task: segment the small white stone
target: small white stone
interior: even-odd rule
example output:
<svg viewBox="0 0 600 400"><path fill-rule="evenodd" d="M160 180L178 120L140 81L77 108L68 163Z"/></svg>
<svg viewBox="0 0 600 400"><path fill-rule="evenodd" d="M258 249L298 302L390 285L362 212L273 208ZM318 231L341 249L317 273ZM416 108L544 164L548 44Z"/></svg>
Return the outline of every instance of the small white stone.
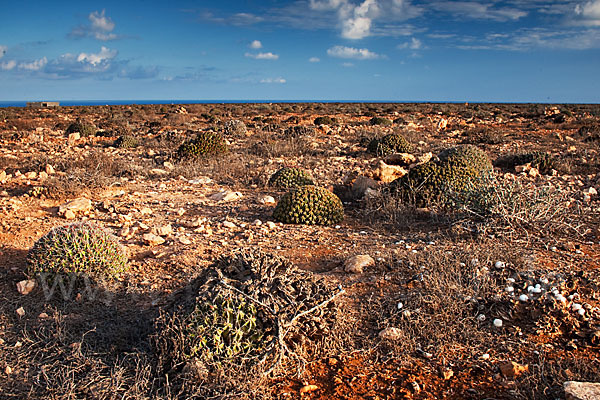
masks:
<svg viewBox="0 0 600 400"><path fill-rule="evenodd" d="M505 289L505 291L509 293L513 293L514 291L514 287L510 286L507 286Z"/></svg>
<svg viewBox="0 0 600 400"><path fill-rule="evenodd" d="M335 225L335 229L339 229L342 227L339 225Z"/></svg>
<svg viewBox="0 0 600 400"><path fill-rule="evenodd" d="M555 246L551 246L550 249L551 251L556 252L557 251L557 247Z"/></svg>
<svg viewBox="0 0 600 400"><path fill-rule="evenodd" d="M493 320L493 325L498 328L503 326L503 322L502 320L497 318Z"/></svg>
<svg viewBox="0 0 600 400"><path fill-rule="evenodd" d="M259 219L257 219L253 221L253 225L258 226L262 225L262 221Z"/></svg>
<svg viewBox="0 0 600 400"><path fill-rule="evenodd" d="M398 302L397 306L397 310L398 308L399 310L403 308L403 304L402 302Z"/></svg>
<svg viewBox="0 0 600 400"><path fill-rule="evenodd" d="M529 297L527 295L523 294L519 296L519 300L523 302L525 302L529 300Z"/></svg>
<svg viewBox="0 0 600 400"><path fill-rule="evenodd" d="M577 311L582 309L582 308L581 304L577 303L573 303L571 307L573 311Z"/></svg>
<svg viewBox="0 0 600 400"><path fill-rule="evenodd" d="M536 294L540 294L542 291L543 290L539 287L534 287L532 291L532 293Z"/></svg>
<svg viewBox="0 0 600 400"><path fill-rule="evenodd" d="M531 285L527 287L527 290L529 293L533 292L534 288L534 286L531 286Z"/></svg>
<svg viewBox="0 0 600 400"><path fill-rule="evenodd" d="M507 278L507 282L512 283L516 282L515 281L515 279L513 278Z"/></svg>
<svg viewBox="0 0 600 400"><path fill-rule="evenodd" d="M501 261L496 261L494 265L496 269L501 269L505 268L505 263Z"/></svg>
<svg viewBox="0 0 600 400"><path fill-rule="evenodd" d="M276 226L276 224L272 221L268 221L267 223L266 221L266 226L270 229L274 229Z"/></svg>
<svg viewBox="0 0 600 400"><path fill-rule="evenodd" d="M480 314L477 316L477 320L480 322L482 322L486 320L486 316L484 314Z"/></svg>
<svg viewBox="0 0 600 400"><path fill-rule="evenodd" d="M580 316L584 316L585 312L585 309L581 308L583 309L579 309L577 312Z"/></svg>
<svg viewBox="0 0 600 400"><path fill-rule="evenodd" d="M486 353L482 355L481 358L483 360L488 360L490 357L491 356L487 353Z"/></svg>
<svg viewBox="0 0 600 400"><path fill-rule="evenodd" d="M227 220L222 223L222 225L226 228L227 228L231 229L236 227L236 225L232 222Z"/></svg>

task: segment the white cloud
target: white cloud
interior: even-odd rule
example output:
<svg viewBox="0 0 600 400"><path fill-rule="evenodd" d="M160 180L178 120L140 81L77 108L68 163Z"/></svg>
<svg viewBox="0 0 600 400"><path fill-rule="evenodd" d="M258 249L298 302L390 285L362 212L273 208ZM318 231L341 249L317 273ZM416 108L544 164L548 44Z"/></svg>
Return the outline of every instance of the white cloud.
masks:
<svg viewBox="0 0 600 400"><path fill-rule="evenodd" d="M18 65L19 69L31 71L37 71L41 69L46 65L48 61L46 57L27 63L23 62Z"/></svg>
<svg viewBox="0 0 600 400"><path fill-rule="evenodd" d="M272 52L259 53L253 54L255 53L247 53L249 52L245 53L245 57L254 58L254 59L271 60L277 60L279 57L279 55L271 53Z"/></svg>
<svg viewBox="0 0 600 400"><path fill-rule="evenodd" d="M0 64L0 69L5 70L10 70L14 69L17 64L15 60L10 60Z"/></svg>
<svg viewBox="0 0 600 400"><path fill-rule="evenodd" d="M262 83L270 84L273 83L282 84L286 83L286 79L282 78L283 77L280 77L276 78L269 78L263 79L259 82Z"/></svg>
<svg viewBox="0 0 600 400"><path fill-rule="evenodd" d="M87 37L92 37L98 40L107 41L116 39L119 37L113 31L115 27L115 23L110 18L105 15L105 10L100 11L93 11L88 15L89 25L81 25L74 28L69 34L70 37L78 38Z"/></svg>
<svg viewBox="0 0 600 400"><path fill-rule="evenodd" d="M88 54L86 53L80 53L77 58L77 62L87 62L94 66L112 59L117 56L117 51L109 49L103 46L102 46L100 52L95 54L93 53Z"/></svg>
<svg viewBox="0 0 600 400"><path fill-rule="evenodd" d="M361 39L370 35L370 31L373 18L377 16L379 9L376 0L367 0L355 7L351 5L347 4L340 9L341 22L342 28L341 37L348 39Z"/></svg>
<svg viewBox="0 0 600 400"><path fill-rule="evenodd" d="M6 54L7 46L0 45L0 58L1 58Z"/></svg>
<svg viewBox="0 0 600 400"><path fill-rule="evenodd" d="M254 49L258 49L262 48L262 43L258 40L253 40L249 45L250 48Z"/></svg>
<svg viewBox="0 0 600 400"><path fill-rule="evenodd" d="M361 49L337 45L327 50L327 54L332 57L341 58L362 60L383 58L382 56L365 48Z"/></svg>
<svg viewBox="0 0 600 400"><path fill-rule="evenodd" d="M342 5L347 3L347 0L310 0L309 3L310 8L316 10L333 10L338 8Z"/></svg>
<svg viewBox="0 0 600 400"><path fill-rule="evenodd" d="M436 1L430 4L430 6L433 10L449 13L459 17L463 17L475 19L485 19L499 21L517 20L528 15L528 12L516 8L504 7L494 8L492 2L488 3L484 3L463 1Z"/></svg>
<svg viewBox="0 0 600 400"><path fill-rule="evenodd" d="M575 8L575 13L580 16L584 19L584 25L596 26L600 26L600 0L593 0L587 2L583 4L578 4Z"/></svg>
<svg viewBox="0 0 600 400"><path fill-rule="evenodd" d="M408 49L417 50L422 48L422 42L418 39L413 37L410 42L408 42L401 44L396 47L399 49Z"/></svg>
<svg viewBox="0 0 600 400"><path fill-rule="evenodd" d="M320 62L320 59L317 57L310 57L308 61L312 63L316 63Z"/></svg>

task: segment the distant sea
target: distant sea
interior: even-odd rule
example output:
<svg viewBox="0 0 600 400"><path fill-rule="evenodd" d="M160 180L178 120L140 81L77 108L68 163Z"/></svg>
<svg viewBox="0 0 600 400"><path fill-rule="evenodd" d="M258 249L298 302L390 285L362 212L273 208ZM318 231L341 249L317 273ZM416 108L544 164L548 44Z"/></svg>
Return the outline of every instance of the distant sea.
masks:
<svg viewBox="0 0 600 400"><path fill-rule="evenodd" d="M359 101L345 100L65 100L59 102L61 106L92 106L115 105L125 105L164 104L237 104L280 103L421 103L419 102L377 101L367 101L363 100ZM0 101L0 108L13 107L25 107L28 101ZM44 100L30 100L33 101L56 101L46 99Z"/></svg>

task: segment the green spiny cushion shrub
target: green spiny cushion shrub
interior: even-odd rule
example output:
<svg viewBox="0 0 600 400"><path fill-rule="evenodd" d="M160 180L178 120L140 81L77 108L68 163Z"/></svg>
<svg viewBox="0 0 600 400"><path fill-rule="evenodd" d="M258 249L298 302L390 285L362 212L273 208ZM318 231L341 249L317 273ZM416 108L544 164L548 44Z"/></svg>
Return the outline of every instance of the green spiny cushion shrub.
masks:
<svg viewBox="0 0 600 400"><path fill-rule="evenodd" d="M413 202L421 207L438 201L446 202L450 199L449 195L463 191L479 185L484 185L492 175L493 169L490 159L483 151L471 144L443 150L435 159L411 169L407 175L397 179L390 184L392 190L400 194L403 199Z"/></svg>
<svg viewBox="0 0 600 400"><path fill-rule="evenodd" d="M225 123L224 128L224 133L228 135L245 135L247 132L247 128L245 124L241 121L239 120L230 120Z"/></svg>
<svg viewBox="0 0 600 400"><path fill-rule="evenodd" d="M185 142L178 148L177 153L178 158L182 159L187 158L195 158L212 155L224 153L226 152L228 148L226 143L222 136L212 131L205 131L200 133L193 139Z"/></svg>
<svg viewBox="0 0 600 400"><path fill-rule="evenodd" d="M277 204L273 213L273 217L277 220L285 223L315 225L328 225L340 222L344 219L344 210L341 200L334 194L324 188L316 186L309 185L299 187L292 190L284 195Z"/></svg>
<svg viewBox="0 0 600 400"><path fill-rule="evenodd" d="M134 148L138 146L139 146L139 140L135 137L131 135L123 135L118 137L115 141L113 145L114 147L123 148Z"/></svg>
<svg viewBox="0 0 600 400"><path fill-rule="evenodd" d="M279 170L273 174L269 180L269 185L274 187L281 188L288 188L309 185L314 185L312 177L305 171L299 168L291 167L284 167Z"/></svg>
<svg viewBox="0 0 600 400"><path fill-rule="evenodd" d="M261 353L266 343L263 341L265 334L262 322L258 316L258 310L256 304L239 293L215 290L216 293L201 293L197 299L195 307L185 320L185 329L184 334L195 343L187 348L187 357L194 357L208 363L214 362L235 357L249 357Z"/></svg>
<svg viewBox="0 0 600 400"><path fill-rule="evenodd" d="M81 137L94 136L97 130L95 126L89 123L84 122L80 120L77 120L69 125L66 130L64 134L68 135L72 133L79 132Z"/></svg>
<svg viewBox="0 0 600 400"><path fill-rule="evenodd" d="M321 117L317 117L314 121L314 125L332 125L336 124L336 119L328 116L319 116Z"/></svg>
<svg viewBox="0 0 600 400"><path fill-rule="evenodd" d="M27 257L28 273L31 277L40 275L55 276L60 274L69 275L86 275L92 277L114 277L127 269L128 258L124 248L119 243L116 237L89 223L83 222L56 227L37 241L30 250Z"/></svg>
<svg viewBox="0 0 600 400"><path fill-rule="evenodd" d="M412 146L402 135L397 133L386 135L381 138L378 138L371 140L367 147L367 151L371 153L379 156L383 156L395 153L410 153L412 150Z"/></svg>
<svg viewBox="0 0 600 400"><path fill-rule="evenodd" d="M156 320L152 342L158 357L158 367L176 381L185 382L196 379L216 384L207 391L223 389L223 385L232 384L238 389L240 382L233 377L217 382L223 371L230 373L238 368L243 369L245 373L255 367L267 368L281 360L286 354L331 334L336 315L335 298L335 289L309 272L300 270L284 258L255 249L243 249L222 257L206 268L185 288L173 295L171 307Z"/></svg>
<svg viewBox="0 0 600 400"><path fill-rule="evenodd" d="M538 169L541 174L548 174L553 169L559 169L559 163L556 158L549 153L538 151L533 152L518 154L512 154L501 157L495 162L495 165L502 168L508 168L513 169L517 166L522 165L529 164L533 167Z"/></svg>
<svg viewBox="0 0 600 400"><path fill-rule="evenodd" d="M375 126L375 125L390 126L392 125L392 121L386 118L381 117L377 117L375 116L369 120L369 124Z"/></svg>

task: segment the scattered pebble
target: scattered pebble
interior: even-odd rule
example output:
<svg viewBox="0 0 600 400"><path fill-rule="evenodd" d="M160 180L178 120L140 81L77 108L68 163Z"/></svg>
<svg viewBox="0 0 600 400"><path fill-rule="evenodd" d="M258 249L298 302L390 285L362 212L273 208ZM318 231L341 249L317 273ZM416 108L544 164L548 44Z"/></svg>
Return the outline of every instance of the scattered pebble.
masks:
<svg viewBox="0 0 600 400"><path fill-rule="evenodd" d="M502 320L497 318L493 320L493 325L498 328L502 327L503 326L503 322Z"/></svg>
<svg viewBox="0 0 600 400"><path fill-rule="evenodd" d="M375 260L369 255L356 255L347 259L344 263L344 270L349 273L359 274L364 272L364 269L375 265Z"/></svg>
<svg viewBox="0 0 600 400"><path fill-rule="evenodd" d="M523 302L527 302L529 299L529 297L527 295L523 294L519 296L519 300Z"/></svg>

